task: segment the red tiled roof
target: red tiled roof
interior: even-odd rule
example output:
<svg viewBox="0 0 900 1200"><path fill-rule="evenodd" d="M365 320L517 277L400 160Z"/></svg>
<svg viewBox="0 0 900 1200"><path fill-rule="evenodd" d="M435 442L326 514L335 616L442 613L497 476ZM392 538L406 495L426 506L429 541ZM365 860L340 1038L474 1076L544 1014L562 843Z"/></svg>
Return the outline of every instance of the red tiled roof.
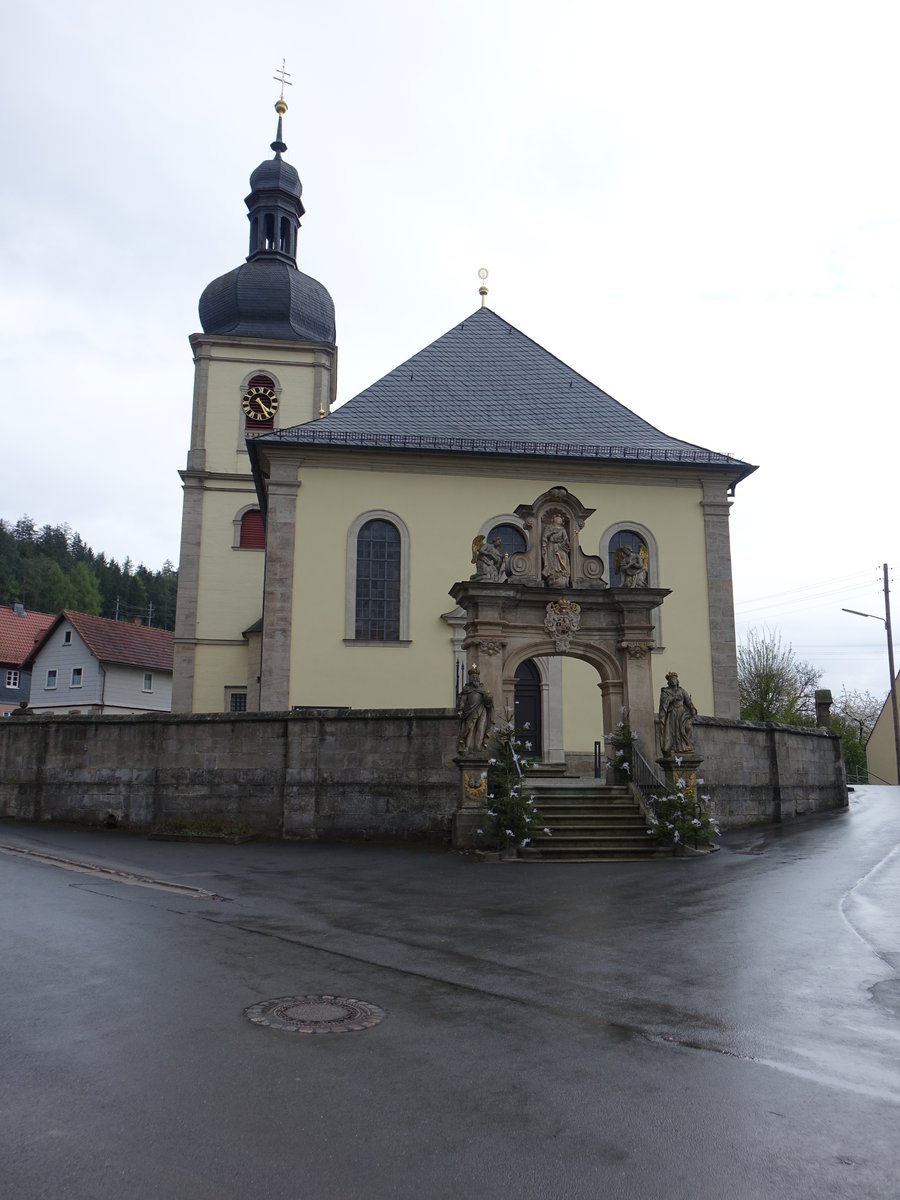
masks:
<svg viewBox="0 0 900 1200"><path fill-rule="evenodd" d="M173 667L174 637L173 632L65 610L53 620L53 630L67 619L85 643L92 654L98 661L172 672ZM45 641L52 628L41 641ZM39 645L34 647L35 652L40 649Z"/></svg>
<svg viewBox="0 0 900 1200"><path fill-rule="evenodd" d="M54 621L55 614L28 612L16 614L11 607L1 607L0 612L0 664L20 667L37 642Z"/></svg>

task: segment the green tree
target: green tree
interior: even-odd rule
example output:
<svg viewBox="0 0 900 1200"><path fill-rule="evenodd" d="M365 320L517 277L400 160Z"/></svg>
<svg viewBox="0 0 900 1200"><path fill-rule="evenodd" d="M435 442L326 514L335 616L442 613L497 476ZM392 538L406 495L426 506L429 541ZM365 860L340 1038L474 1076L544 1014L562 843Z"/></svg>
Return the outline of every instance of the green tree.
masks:
<svg viewBox="0 0 900 1200"><path fill-rule="evenodd" d="M101 595L98 581L96 576L85 562L76 562L68 574L68 594L65 606L76 611L95 615L99 615L101 611Z"/></svg>
<svg viewBox="0 0 900 1200"><path fill-rule="evenodd" d="M40 556L27 561L25 577L23 583L23 600L27 607L35 611L56 612L65 607L68 599L68 580L61 567L51 559Z"/></svg>
<svg viewBox="0 0 900 1200"><path fill-rule="evenodd" d="M883 705L883 699L878 699L867 691L848 691L845 686L842 692L833 702L831 719L832 729L841 735L845 764L849 780L861 782L868 782L866 743Z"/></svg>
<svg viewBox="0 0 900 1200"><path fill-rule="evenodd" d="M815 724L815 691L823 672L797 658L790 644L784 646L779 632L755 628L749 630L744 641L738 646L737 655L741 718L746 720L775 721L792 725L811 726Z"/></svg>

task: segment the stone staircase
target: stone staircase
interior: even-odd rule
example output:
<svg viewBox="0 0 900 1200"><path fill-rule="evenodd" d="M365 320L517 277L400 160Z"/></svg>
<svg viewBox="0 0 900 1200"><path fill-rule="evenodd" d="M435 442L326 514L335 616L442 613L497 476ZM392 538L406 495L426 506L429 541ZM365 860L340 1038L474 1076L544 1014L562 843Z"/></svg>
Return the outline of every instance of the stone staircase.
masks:
<svg viewBox="0 0 900 1200"><path fill-rule="evenodd" d="M538 861L606 861L647 859L656 856L657 844L647 833L647 822L639 804L634 800L629 787L603 784L593 779L561 776L544 778L531 774L526 781L527 793L535 795L535 802L551 835L535 834L530 844L520 850L520 858Z"/></svg>

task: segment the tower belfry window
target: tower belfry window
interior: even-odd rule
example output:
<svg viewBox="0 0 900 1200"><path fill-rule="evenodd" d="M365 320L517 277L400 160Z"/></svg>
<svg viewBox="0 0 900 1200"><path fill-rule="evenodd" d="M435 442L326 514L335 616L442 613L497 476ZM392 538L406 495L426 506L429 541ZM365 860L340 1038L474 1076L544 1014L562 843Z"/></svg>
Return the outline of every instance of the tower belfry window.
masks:
<svg viewBox="0 0 900 1200"><path fill-rule="evenodd" d="M273 213L267 213L265 216L265 250L275 250L275 218Z"/></svg>

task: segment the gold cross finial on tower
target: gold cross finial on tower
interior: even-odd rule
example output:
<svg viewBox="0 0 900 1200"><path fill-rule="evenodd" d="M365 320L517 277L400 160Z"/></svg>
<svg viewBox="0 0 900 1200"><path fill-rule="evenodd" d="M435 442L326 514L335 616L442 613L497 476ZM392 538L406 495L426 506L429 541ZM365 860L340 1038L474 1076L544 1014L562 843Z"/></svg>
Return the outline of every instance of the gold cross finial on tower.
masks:
<svg viewBox="0 0 900 1200"><path fill-rule="evenodd" d="M279 111L279 104L284 105L284 112L287 107L284 101L284 85L293 86L292 82L289 77L291 73L286 72L285 65L286 60L283 58L281 68L277 69L274 78L276 82L280 82L281 88L279 100L276 104L276 111Z"/></svg>
<svg viewBox="0 0 900 1200"><path fill-rule="evenodd" d="M488 293L488 289L484 282L488 276L488 270L483 267L478 270L478 275L481 281L481 285L479 288L479 294L481 297L481 308L485 307L485 300Z"/></svg>

